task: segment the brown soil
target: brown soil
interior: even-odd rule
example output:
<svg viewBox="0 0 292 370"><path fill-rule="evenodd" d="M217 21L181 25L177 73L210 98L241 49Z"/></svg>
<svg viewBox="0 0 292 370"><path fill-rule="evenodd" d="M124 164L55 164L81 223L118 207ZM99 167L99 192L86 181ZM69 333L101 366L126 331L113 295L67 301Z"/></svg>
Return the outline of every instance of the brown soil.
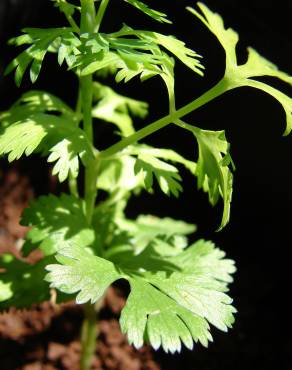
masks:
<svg viewBox="0 0 292 370"><path fill-rule="evenodd" d="M79 333L82 320L82 308L71 302L58 306L46 302L29 310L19 311L12 308L7 312L0 315L0 370L20 369L25 370L44 370L63 369L78 370L80 353ZM146 370L160 370L159 366L153 359L153 354L150 348L146 346L139 350L133 349L127 342L125 337L120 331L118 321L118 315L124 304L123 292L118 287L111 287L108 291L103 307L100 313L99 328L99 335L97 340L96 355L93 361L93 369ZM11 252L20 258L19 247L27 229L19 225L19 219L22 211L34 194L27 177L20 175L16 169L12 169L2 174L0 190L0 253ZM31 256L30 261L38 257Z"/></svg>

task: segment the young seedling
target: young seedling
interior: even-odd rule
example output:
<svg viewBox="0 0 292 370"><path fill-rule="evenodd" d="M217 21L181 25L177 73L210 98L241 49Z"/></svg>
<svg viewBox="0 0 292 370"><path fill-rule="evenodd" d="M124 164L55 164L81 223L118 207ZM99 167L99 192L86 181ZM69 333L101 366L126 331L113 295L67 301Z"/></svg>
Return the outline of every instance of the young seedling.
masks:
<svg viewBox="0 0 292 370"><path fill-rule="evenodd" d="M96 344L96 320L98 307L109 286L119 279L128 280L130 287L130 293L120 318L121 330L137 349L147 342L157 349L161 347L167 352L180 351L182 343L191 350L196 341L206 346L211 339L209 323L225 332L233 323L235 310L226 292L235 270L233 261L225 259L225 254L210 241L200 240L189 246L187 236L195 231L194 225L168 218L141 215L135 220L127 218L125 212L129 198L145 189L151 193L155 182L163 193L177 197L184 190L178 167L183 166L197 178L198 187L208 193L212 205L223 199L223 213L219 230L228 223L232 189L232 171L233 165L224 131L213 131L202 129L184 120L185 116L230 90L247 85L265 91L280 102L287 115L286 135L292 130L292 98L265 83L255 79L260 76L273 76L291 84L292 78L249 47L247 63L239 66L236 55L237 33L231 29L225 29L222 18L200 3L194 8L188 8L217 38L226 53L226 67L224 76L215 86L184 106L177 109L175 102L175 82L174 65L176 59L201 77L204 69L199 55L176 38L153 31L134 29L127 25L110 33L102 33L101 24L110 0L80 0L78 7L64 0L52 0L66 18L69 26L49 29L25 28L22 35L10 40L11 44L23 47L23 51L7 67L6 74L15 71L15 84L20 85L25 72L29 69L32 84L37 80L47 51L56 54L59 65L67 64L70 73L75 73L79 80L78 104L75 110L48 92L32 90L24 94L5 112L1 113L0 155L7 155L10 162L37 152L47 157L60 182L68 181L70 194L42 196L32 202L22 215L22 224L31 227L22 248L23 257L37 248L41 250L43 257L37 264L31 265L8 254L2 256L0 262L0 308L4 310L10 307L23 308L50 299L50 289L55 289L58 303L75 297L77 304L83 304L85 317L81 335L82 346L81 369L89 369ZM145 118L148 110L147 103L121 95L102 83L104 74L114 76L116 83L126 82L138 77L143 81L158 76L163 80L169 100L169 114L136 130L132 120L136 117ZM197 162L185 158L172 149L156 148L141 143L143 139L168 125L174 124L190 132L198 144ZM110 124L118 134L117 143L101 151L94 146L93 126L101 120ZM165 14L152 9L140 0L119 0L159 22L170 22ZM84 187L80 186L80 166L84 167ZM108 195L99 200L98 191ZM85 188L82 195L78 189Z"/></svg>

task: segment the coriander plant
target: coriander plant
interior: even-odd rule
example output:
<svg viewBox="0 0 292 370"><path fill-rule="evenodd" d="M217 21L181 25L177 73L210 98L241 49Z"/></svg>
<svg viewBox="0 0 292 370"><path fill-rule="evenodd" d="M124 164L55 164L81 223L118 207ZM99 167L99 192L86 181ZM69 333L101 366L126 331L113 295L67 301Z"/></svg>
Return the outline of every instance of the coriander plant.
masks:
<svg viewBox="0 0 292 370"><path fill-rule="evenodd" d="M120 317L121 330L137 349L147 342L157 349L161 347L168 352L180 351L182 343L191 350L195 341L207 346L211 338L209 323L225 332L233 323L235 310L226 292L235 268L233 261L225 259L225 254L209 241L199 240L189 246L187 236L195 231L195 226L182 221L148 215L139 215L135 220L127 218L125 212L129 198L144 190L152 192L154 182L163 193L177 197L183 190L178 166L183 166L197 178L198 188L206 192L212 205L223 199L223 209L220 230L228 223L232 191L232 174L233 164L224 131L206 130L184 120L185 116L230 90L245 86L253 87L269 94L280 102L287 115L286 135L292 128L292 99L275 88L257 80L258 76L272 76L291 84L292 78L249 47L247 63L239 65L236 57L237 33L231 29L225 29L222 18L200 3L186 9L200 20L217 38L226 53L226 68L223 78L211 89L178 109L175 100L175 61L179 60L196 74L203 76L204 64L198 54L175 37L143 29L134 29L127 25L110 33L103 33L101 27L105 12L110 10L110 0L80 0L78 7L65 0L53 0L54 4L64 15L68 22L66 27L43 29L26 27L21 35L11 40L11 44L23 47L23 51L8 65L6 73L14 72L16 84L20 85L27 69L33 84L37 79L47 52L56 54L59 65L66 64L70 73L74 73L79 79L79 91L75 110L50 92L32 90L25 93L6 111L1 113L0 155L7 155L10 162L37 152L53 164L53 173L61 182L68 181L69 194L40 196L22 214L22 224L31 227L22 246L22 253L25 258L37 247L42 253L42 259L34 266L7 253L0 258L0 308L4 310L11 306L23 308L48 300L54 290L58 303L73 298L84 307L84 321L81 334L82 349L81 369L89 369L94 351L97 332L96 317L103 297L108 287L117 280L124 279L130 283L130 293ZM135 117L146 118L148 109L147 103L119 94L104 83L104 75L115 79L116 83L127 82L138 77L143 81L156 76L161 78L169 100L169 113L152 123L146 123L142 129L136 130L133 121ZM143 139L168 125L176 125L190 132L198 146L197 162L187 159L172 149L156 148L142 143ZM104 150L95 147L93 128L101 120L115 128L116 143ZM159 22L170 22L165 14L152 9L141 0L119 0Z"/></svg>

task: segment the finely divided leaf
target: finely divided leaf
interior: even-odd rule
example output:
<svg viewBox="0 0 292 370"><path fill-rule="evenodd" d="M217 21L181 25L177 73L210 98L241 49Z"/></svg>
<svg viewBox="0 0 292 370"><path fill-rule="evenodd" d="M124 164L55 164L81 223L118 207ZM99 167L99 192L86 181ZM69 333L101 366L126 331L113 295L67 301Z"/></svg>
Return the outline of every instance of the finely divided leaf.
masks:
<svg viewBox="0 0 292 370"><path fill-rule="evenodd" d="M188 7L187 9L201 20L218 39L225 51L226 55L226 68L233 67L231 66L237 65L236 51L235 51L238 40L238 34L233 30L231 28L225 29L224 24L222 17L218 14L211 11L207 6L202 3L198 2L197 4L203 14L192 8Z"/></svg>
<svg viewBox="0 0 292 370"><path fill-rule="evenodd" d="M195 72L202 76L203 74L202 69L204 69L198 58L202 57L191 49L187 48L184 42L178 39L173 36L168 36L155 32L147 32L146 30L145 34L146 38L148 36L151 41L156 43L162 46L172 54L184 64ZM136 35L139 36L139 33Z"/></svg>
<svg viewBox="0 0 292 370"><path fill-rule="evenodd" d="M136 30L124 25L122 29L116 33L111 34L109 37L110 42L114 45L121 46L135 46L135 42L132 37L137 37L136 46L140 49L148 50L155 55L161 54L161 47L172 54L184 64L198 74L203 75L202 69L204 69L200 61L201 56L191 49L187 48L184 42L170 35L164 35L160 33L141 30ZM165 60L165 64L166 70L169 62Z"/></svg>
<svg viewBox="0 0 292 370"><path fill-rule="evenodd" d="M139 0L123 0L142 11L143 13L160 22L170 23L172 22L167 19L167 15L161 12L154 10L150 8L143 2Z"/></svg>
<svg viewBox="0 0 292 370"><path fill-rule="evenodd" d="M68 54L67 63L70 59L70 54L78 53L77 47L79 46L80 42L78 38L74 34L72 28L54 28L48 29L28 28L23 30L24 34L11 40L10 43L19 46L26 44L30 44L30 46L20 54L10 63L6 69L5 74L12 72L15 68L15 81L18 87L20 86L23 76L28 67L30 66L30 77L33 84L37 79L41 69L42 63L47 52L52 51L58 51L63 44ZM60 62L65 58L59 58ZM61 43L63 39L65 43ZM63 53L62 48L60 53Z"/></svg>
<svg viewBox="0 0 292 370"><path fill-rule="evenodd" d="M176 167L160 160L154 157L149 155L145 155L141 154L137 158L135 166L135 173L138 174L141 172L143 173L145 187L148 191L152 191L153 181L154 175L161 189L164 193L168 195L172 194L176 197L178 197L179 193L183 190L181 184L181 178Z"/></svg>
<svg viewBox="0 0 292 370"><path fill-rule="evenodd" d="M143 118L147 115L148 111L148 104L145 102L136 100L119 94L109 87L96 82L94 84L94 99L98 102L93 108L92 113L93 117L107 121L112 123L116 125L119 129L122 136L129 136L135 132L132 120L131 115Z"/></svg>
<svg viewBox="0 0 292 370"><path fill-rule="evenodd" d="M0 113L0 121L1 125L5 127L17 122L22 121L28 118L32 115L38 113L48 113L59 116L67 119L65 120L72 121L73 126L77 122L78 118L75 112L64 102L60 99L54 95L44 91L32 90L26 93L25 93L11 106L9 110L4 112Z"/></svg>
<svg viewBox="0 0 292 370"><path fill-rule="evenodd" d="M169 191L174 179L176 188L179 181L177 169L176 168L163 161L168 161L182 165L194 175L196 170L196 163L193 162L183 157L171 149L166 149L156 148L146 145L136 144L131 146L130 146L117 158L102 161L100 167L100 172L97 184L98 188L108 191L126 190L126 191L145 188L145 179L148 171L148 177L150 177L153 183L153 175L156 176L153 170L157 169L156 173L163 187L165 182L170 181L171 185L166 185L164 189L167 193ZM145 165L142 163L143 167L140 171L139 156L140 154L140 160L144 158L149 163ZM138 157L138 166L137 163L137 159L134 157ZM160 167L163 166L164 171ZM163 176L165 180L161 180Z"/></svg>
<svg viewBox="0 0 292 370"><path fill-rule="evenodd" d="M36 151L40 151L46 153L51 152L48 161L53 162L57 161L52 172L59 176L59 181L64 181L71 172L72 177L77 177L79 168L79 157L86 167L94 158L93 150L90 143L81 129L76 126L77 118L74 114L71 115L70 109L56 98L47 94L37 92L23 98L18 102L7 112L2 114L0 117L3 123L3 128L0 138L0 155L8 154L8 160L11 161L18 159L23 155L29 155ZM53 114L41 113L44 111L55 113L56 110L61 113L59 117Z"/></svg>
<svg viewBox="0 0 292 370"><path fill-rule="evenodd" d="M59 181L61 182L65 181L70 174L74 178L78 178L79 168L79 157L85 166L89 165L94 158L90 144L82 130L78 129L66 138L59 142L50 149L51 153L48 158L48 162L56 162L53 168L52 175L58 175Z"/></svg>
<svg viewBox="0 0 292 370"><path fill-rule="evenodd" d="M136 144L131 146L127 147L127 153L128 151L131 155L135 155L139 156L139 154L149 156L179 164L181 164L193 174L195 174L196 168L196 163L185 158L172 149L158 148L152 147L148 145L142 144Z"/></svg>
<svg viewBox="0 0 292 370"><path fill-rule="evenodd" d="M74 13L76 9L80 9L80 8L70 3L65 0L53 0L51 1L55 2L54 6L59 8L61 12L62 12L68 16L72 16Z"/></svg>
<svg viewBox="0 0 292 370"><path fill-rule="evenodd" d="M117 70L116 77L116 81L119 82L123 80L127 82L136 76L140 75L142 81L157 75L173 77L173 59L162 50L165 49L175 56L191 69L197 73L202 74L201 68L203 68L198 59L200 56L192 50L186 47L184 43L171 36L167 36L153 32L134 30L127 26L123 26L121 30L117 32L109 34L82 34L82 53L76 58L76 62L73 67L79 67L81 75L86 75L104 69L113 68Z"/></svg>
<svg viewBox="0 0 292 370"><path fill-rule="evenodd" d="M260 82L253 79L259 76L269 76L278 78L287 83L292 85L292 77L286 73L278 69L278 67L260 55L253 49L249 47L248 51L249 53L247 62L243 65L238 67L239 72L244 79L244 85L259 89L267 93L276 99L282 106L286 114L286 129L283 135L288 135L292 129L292 98L266 83Z"/></svg>
<svg viewBox="0 0 292 370"><path fill-rule="evenodd" d="M188 124L182 121L174 122L179 126L192 132L196 138L198 143L199 155L195 173L198 179L198 189L203 188L204 191L208 192L210 203L214 206L218 201L219 197L223 198L224 205L221 223L219 230L223 228L228 223L230 214L230 206L232 195L232 186L233 178L232 173L229 167L230 165L234 166L229 151L229 144L226 139L224 131L214 131L204 130Z"/></svg>
<svg viewBox="0 0 292 370"><path fill-rule="evenodd" d="M226 70L225 74L230 83L234 80L238 86L247 86L259 89L267 93L279 101L285 111L286 115L287 125L284 134L285 135L289 134L292 129L292 99L287 95L263 82L256 81L252 79L261 76L269 76L278 78L291 85L292 83L292 77L286 73L278 69L278 67L263 57L252 48L248 48L248 59L246 63L242 65L238 65L236 54L236 47L238 40L238 36L236 32L231 29L225 29L222 17L218 14L212 12L208 7L201 3L198 3L201 13L192 8L188 8L188 10L199 18L219 40L225 50L226 56Z"/></svg>
<svg viewBox="0 0 292 370"><path fill-rule="evenodd" d="M277 66L262 56L253 48L249 47L248 50L248 57L247 62L243 65L239 65L239 71L245 76L243 77L249 78L261 76L267 76L276 77L287 83L291 85L292 83L292 77L284 72L279 70Z"/></svg>
<svg viewBox="0 0 292 370"><path fill-rule="evenodd" d="M19 159L23 155L29 156L33 152L37 150L42 141L46 136L50 128L50 124L48 123L47 119L44 115L38 114L39 115L32 116L21 123L16 123L9 126L3 132L0 137L0 155L8 154L8 158L9 162Z"/></svg>
<svg viewBox="0 0 292 370"><path fill-rule="evenodd" d="M232 195L232 188L233 176L228 166L231 162L231 158L229 152L229 144L226 140L224 131L210 131L198 129L194 129L193 132L198 141L199 151L199 156L197 164L196 173L198 180L198 188L204 188L205 191L208 191L209 197L211 204L216 204L220 196L223 198L224 206L220 230L228 223L230 215L230 206Z"/></svg>
<svg viewBox="0 0 292 370"><path fill-rule="evenodd" d="M97 186L98 188L106 191L112 193L119 191L120 192L127 192L135 189L144 188L143 173L136 175L134 169L136 161L134 157L126 155L121 155L120 158L116 158L102 161L100 165L99 176L98 175Z"/></svg>
<svg viewBox="0 0 292 370"><path fill-rule="evenodd" d="M140 252L155 240L156 246L158 241L166 241L168 245L178 249L179 251L187 245L185 236L196 231L196 227L194 224L190 224L183 221L173 219L168 217L164 218L158 218L157 216L149 215L139 215L136 220L130 220L123 218L116 220L117 225L122 232L125 232L129 235L132 246L132 250Z"/></svg>
<svg viewBox="0 0 292 370"><path fill-rule="evenodd" d="M220 329L225 330L232 325L234 309L230 304L232 300L225 294L227 283L231 281L230 274L234 272L233 262L224 259L224 254L214 247L212 243L200 241L189 248L174 255L159 254L159 250L150 249L147 254L147 247L141 254L130 258L128 266L125 259L120 259L123 263L119 266L119 257L115 263L93 255L87 250L76 245L67 246L59 250L57 259L59 263L47 266L48 273L47 278L52 286L66 293L77 293L77 302L82 303L89 301L93 303L102 297L107 287L113 282L121 278L129 280L131 291L125 307L122 312L120 320L122 331L127 334L129 341L137 348L141 347L146 339L156 349L162 346L165 351L175 352L180 351L182 342L191 350L194 341L199 342L206 346L212 338L209 332L208 320ZM161 263L155 263L155 269L147 270L148 260L151 256L151 250L155 252ZM140 263L135 265L134 258L140 259Z"/></svg>

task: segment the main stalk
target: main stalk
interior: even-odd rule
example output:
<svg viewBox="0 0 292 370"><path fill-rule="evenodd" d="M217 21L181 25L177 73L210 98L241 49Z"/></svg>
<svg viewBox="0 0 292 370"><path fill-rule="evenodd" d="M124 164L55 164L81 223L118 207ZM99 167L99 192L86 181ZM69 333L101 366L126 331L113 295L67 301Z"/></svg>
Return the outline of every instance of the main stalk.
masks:
<svg viewBox="0 0 292 370"><path fill-rule="evenodd" d="M97 326L97 314L94 308L94 305L88 303L84 307L84 319L81 331L81 341L82 349L80 363L81 370L91 370L92 359L96 348ZM93 82L92 75L80 77L79 85L81 102L81 107L83 118L83 128L87 137L93 145L92 109L93 95ZM97 191L96 190L96 163L91 166L89 165L85 170L85 197L86 215L89 225L92 221L92 218ZM96 14L94 0L81 0L81 16L80 33L94 33L96 26Z"/></svg>

